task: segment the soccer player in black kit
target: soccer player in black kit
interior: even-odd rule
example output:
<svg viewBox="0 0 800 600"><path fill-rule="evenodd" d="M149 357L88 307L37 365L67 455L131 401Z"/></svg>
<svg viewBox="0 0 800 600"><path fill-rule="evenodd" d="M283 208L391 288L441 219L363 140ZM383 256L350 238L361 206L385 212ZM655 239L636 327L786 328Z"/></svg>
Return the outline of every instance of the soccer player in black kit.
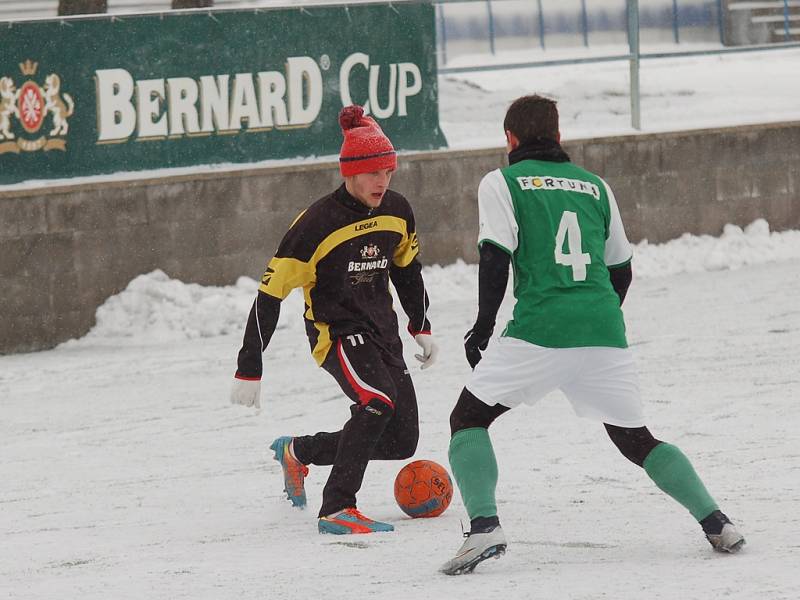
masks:
<svg viewBox="0 0 800 600"><path fill-rule="evenodd" d="M319 533L346 534L392 531L394 526L367 518L357 509L356 498L369 460L398 460L413 456L419 436L417 401L413 384L403 358L397 320L388 283L392 283L409 320L407 329L423 350L416 357L425 369L435 361L438 350L426 315L428 301L417 256L419 249L412 209L405 197L387 188L397 164L396 151L377 123L358 106L347 106L338 115L344 138L339 161L344 182L338 189L315 202L294 221L268 265L247 322L230 401L238 405L259 406L262 357L277 324L281 301L295 288L303 288L305 303L304 320L313 358L333 377L352 402L350 417L339 432L278 438L270 446L283 469L286 494L296 508L306 506L304 481L309 465L333 465L324 490L318 525Z"/></svg>

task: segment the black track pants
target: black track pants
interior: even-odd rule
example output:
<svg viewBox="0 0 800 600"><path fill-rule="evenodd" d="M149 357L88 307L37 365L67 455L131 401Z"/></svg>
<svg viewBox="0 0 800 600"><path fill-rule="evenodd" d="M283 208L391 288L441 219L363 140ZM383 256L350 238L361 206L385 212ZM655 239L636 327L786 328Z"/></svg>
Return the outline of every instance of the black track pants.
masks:
<svg viewBox="0 0 800 600"><path fill-rule="evenodd" d="M303 464L333 465L323 493L323 501L319 516L326 516L344 508L356 506L356 495L361 486L369 459L392 460L410 458L415 452L419 435L417 402L412 382L405 365L397 366L387 363L376 346L364 335L350 335L337 340L322 365L337 381L345 393L353 402L350 419L346 422L341 431L296 437L294 441L294 453Z"/></svg>

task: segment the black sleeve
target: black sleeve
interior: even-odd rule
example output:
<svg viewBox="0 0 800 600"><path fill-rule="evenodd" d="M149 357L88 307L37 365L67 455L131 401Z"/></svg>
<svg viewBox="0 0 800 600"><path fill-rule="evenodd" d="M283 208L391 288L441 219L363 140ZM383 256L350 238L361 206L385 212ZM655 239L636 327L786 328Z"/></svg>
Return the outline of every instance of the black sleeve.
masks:
<svg viewBox="0 0 800 600"><path fill-rule="evenodd" d="M509 254L492 243L484 242L480 248L480 257L478 277L479 292L478 299L478 315L473 330L490 335L495 325L496 317L505 294L509 273L509 267L511 258Z"/></svg>
<svg viewBox="0 0 800 600"><path fill-rule="evenodd" d="M625 297L632 280L632 270L631 263L629 262L622 266L614 268L609 268L609 272L611 283L620 300L620 306L624 301Z"/></svg>
<svg viewBox="0 0 800 600"><path fill-rule="evenodd" d="M430 333L431 325L427 317L427 312L429 301L421 273L422 267L418 259L414 258L407 266L401 267L393 263L390 268L390 278L396 290L401 304L406 314L409 318L408 330L411 335L416 335L421 332Z"/></svg>
<svg viewBox="0 0 800 600"><path fill-rule="evenodd" d="M266 348L276 328L280 312L280 300L266 293L259 291L250 312L245 330L242 347L238 354L237 369L235 377L241 379L260 379L262 375L262 353Z"/></svg>

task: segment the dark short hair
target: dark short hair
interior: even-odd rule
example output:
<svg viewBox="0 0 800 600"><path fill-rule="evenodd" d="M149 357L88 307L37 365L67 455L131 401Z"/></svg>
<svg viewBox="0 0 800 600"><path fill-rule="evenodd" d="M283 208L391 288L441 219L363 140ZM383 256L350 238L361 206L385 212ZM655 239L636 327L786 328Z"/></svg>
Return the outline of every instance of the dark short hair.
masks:
<svg viewBox="0 0 800 600"><path fill-rule="evenodd" d="M515 135L522 144L538 138L546 138L554 141L558 139L559 131L559 120L558 111L554 100L538 95L528 95L516 99L507 110L503 125L505 131L509 131Z"/></svg>

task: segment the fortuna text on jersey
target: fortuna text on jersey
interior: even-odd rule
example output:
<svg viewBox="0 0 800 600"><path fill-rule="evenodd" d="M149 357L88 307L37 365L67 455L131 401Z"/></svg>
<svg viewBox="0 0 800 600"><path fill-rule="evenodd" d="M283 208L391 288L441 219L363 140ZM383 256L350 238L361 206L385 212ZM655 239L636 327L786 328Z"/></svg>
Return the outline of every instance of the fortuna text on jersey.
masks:
<svg viewBox="0 0 800 600"><path fill-rule="evenodd" d="M600 191L598 186L593 183L579 180L547 176L527 176L516 178L521 190L559 190L570 191L587 194L593 196L596 200L600 200Z"/></svg>

